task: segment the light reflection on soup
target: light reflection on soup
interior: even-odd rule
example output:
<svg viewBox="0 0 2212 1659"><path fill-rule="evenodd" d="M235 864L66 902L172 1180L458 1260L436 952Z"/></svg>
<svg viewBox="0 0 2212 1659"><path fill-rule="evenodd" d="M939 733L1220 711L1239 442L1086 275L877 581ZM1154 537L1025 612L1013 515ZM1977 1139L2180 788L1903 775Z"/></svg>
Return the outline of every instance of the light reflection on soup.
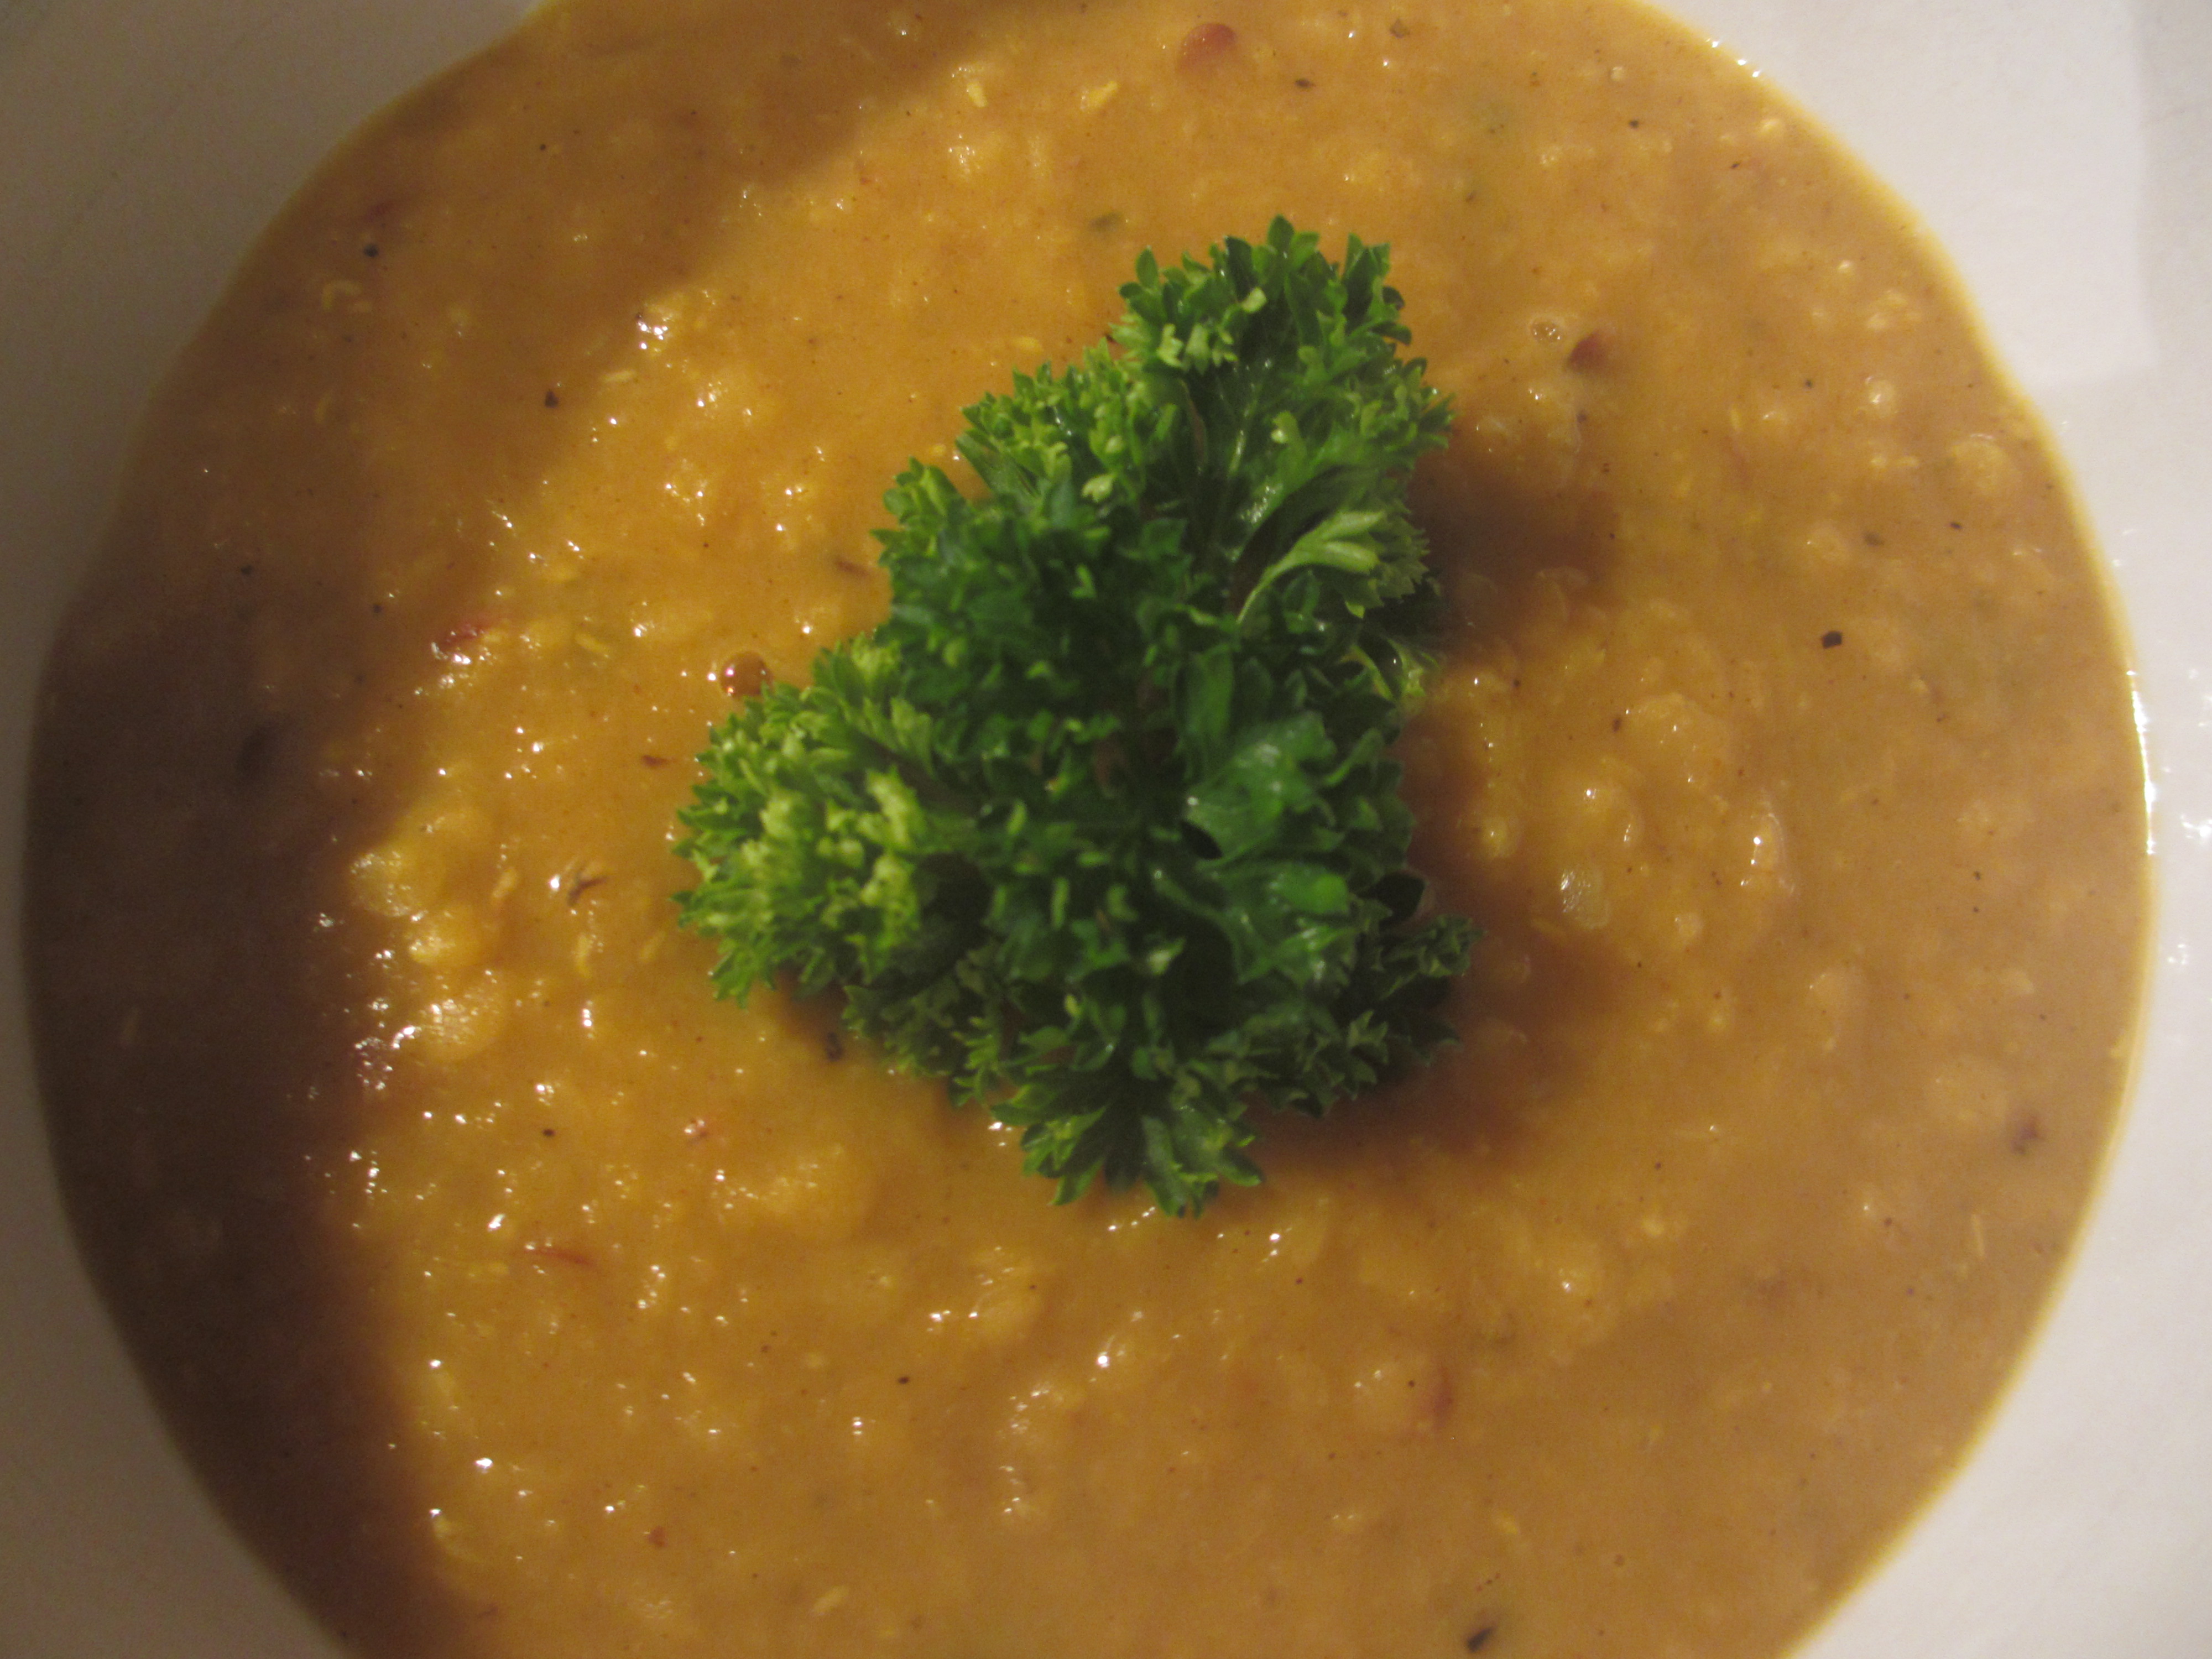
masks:
<svg viewBox="0 0 2212 1659"><path fill-rule="evenodd" d="M2030 1328L2082 1207L2127 1065L2144 908L2141 772L2106 597L2032 419L1991 368L1942 272L1890 203L1740 68L1625 5L817 0L567 0L381 120L324 172L258 250L162 398L100 569L53 657L37 768L30 943L57 1145L88 1249L185 1443L244 1532L364 1652L430 1656L908 1653L934 1658L1752 1658L1775 1654L1845 1589L1956 1458ZM1195 250L1273 216L1390 244L1417 346L1460 411L1453 447L1415 481L1452 607L1445 662L1402 750L1438 896L1487 930L1452 1010L1463 1044L1327 1124L1270 1123L1267 1185L1175 1222L1131 1194L1052 1208L1000 1130L836 1038L830 1007L712 1003L702 945L672 930L672 824L708 726L760 669L788 678L884 605L867 533L905 458L942 459L964 403L1097 337L1138 249Z"/></svg>

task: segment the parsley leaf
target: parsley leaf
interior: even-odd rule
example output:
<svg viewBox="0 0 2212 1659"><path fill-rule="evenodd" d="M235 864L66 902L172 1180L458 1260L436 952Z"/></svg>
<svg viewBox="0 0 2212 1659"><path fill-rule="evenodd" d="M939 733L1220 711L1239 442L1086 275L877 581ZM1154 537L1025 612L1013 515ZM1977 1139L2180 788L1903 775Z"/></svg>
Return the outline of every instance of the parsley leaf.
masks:
<svg viewBox="0 0 2212 1659"><path fill-rule="evenodd" d="M960 448L986 489L969 500L938 469L912 464L884 498L897 524L880 535L893 600L884 623L818 656L811 686L771 685L714 732L680 848L701 878L679 900L684 923L720 944L715 986L734 998L781 978L800 997L842 988L847 1025L1022 1132L1026 1169L1056 1180L1060 1199L1143 1180L1164 1211L1197 1212L1224 1183L1257 1182L1249 1112L1256 1103L1316 1115L1451 1036L1434 1012L1473 938L1462 918L1419 915L1424 884L1403 866L1412 825L1389 752L1423 664L1419 641L1437 597L1405 495L1413 460L1444 441L1449 411L1409 358L1384 250L1351 240L1340 267L1279 218L1258 245L1234 240L1166 271L1144 255L1111 338L1056 374L1049 367L972 407Z"/></svg>

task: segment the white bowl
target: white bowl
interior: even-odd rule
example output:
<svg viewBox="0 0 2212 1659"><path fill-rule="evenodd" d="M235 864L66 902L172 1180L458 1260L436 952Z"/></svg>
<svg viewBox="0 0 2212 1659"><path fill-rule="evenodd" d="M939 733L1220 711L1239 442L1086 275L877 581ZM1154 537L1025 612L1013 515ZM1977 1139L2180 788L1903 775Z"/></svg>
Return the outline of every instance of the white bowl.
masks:
<svg viewBox="0 0 2212 1659"><path fill-rule="evenodd" d="M1677 8L1820 115L1929 222L1978 299L1997 349L2046 414L2109 558L2131 625L2155 799L2160 904L2154 993L2136 1097L2081 1250L2031 1360L1971 1462L1877 1575L1814 1641L1804 1658L2206 1659L2212 1631L2212 1115L2199 1034L2212 1036L2212 8L2195 0L1690 0ZM252 237L319 155L375 106L508 23L514 0L0 0L0 850L9 934L20 924L21 783L36 666L71 580L94 543L136 410ZM11 1659L292 1659L331 1650L223 1529L170 1448L78 1264L55 1197L28 1060L19 959L0 952L0 1656Z"/></svg>

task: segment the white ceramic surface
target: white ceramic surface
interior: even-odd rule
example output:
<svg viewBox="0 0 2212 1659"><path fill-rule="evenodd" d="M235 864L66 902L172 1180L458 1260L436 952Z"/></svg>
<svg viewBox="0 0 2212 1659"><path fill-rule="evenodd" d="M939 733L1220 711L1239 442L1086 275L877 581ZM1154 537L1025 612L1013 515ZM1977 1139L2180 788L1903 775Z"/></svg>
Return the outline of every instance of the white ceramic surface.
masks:
<svg viewBox="0 0 2212 1659"><path fill-rule="evenodd" d="M2204 1659L2212 1645L2212 1094L2196 1067L2212 1061L2212 3L2179 0L1687 0L1674 8L1767 73L1838 131L1928 220L1978 297L1999 350L2040 404L2071 465L2130 618L2154 792L2161 901L2154 990L2137 1093L2087 1238L2036 1353L1975 1457L1884 1569L1812 1643L1808 1659ZM327 1659L325 1644L222 1529L171 1453L74 1258L54 1197L26 1052L19 962L21 783L36 664L70 580L92 544L135 410L255 232L322 152L373 108L504 25L515 0L0 0L0 1659Z"/></svg>

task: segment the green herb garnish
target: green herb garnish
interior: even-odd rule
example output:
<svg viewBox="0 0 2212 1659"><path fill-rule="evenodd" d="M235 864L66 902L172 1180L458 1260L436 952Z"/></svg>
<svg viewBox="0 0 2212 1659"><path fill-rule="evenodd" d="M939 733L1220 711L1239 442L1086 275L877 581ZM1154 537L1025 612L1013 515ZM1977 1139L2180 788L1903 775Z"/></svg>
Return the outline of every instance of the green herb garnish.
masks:
<svg viewBox="0 0 2212 1659"><path fill-rule="evenodd" d="M1316 1115L1451 1035L1433 1011L1467 960L1472 930L1461 917L1417 918L1424 883L1404 867L1412 822L1389 750L1420 671L1419 631L1437 598L1405 496L1413 460L1444 441L1449 411L1409 358L1384 249L1350 241L1341 268L1280 219L1257 246L1236 240L1165 272L1144 255L1112 338L1057 375L1049 367L972 407L960 450L986 488L970 501L939 469L912 464L884 498L898 525L880 535L893 604L880 628L818 655L811 687L772 684L714 732L681 848L702 878L680 901L684 923L721 944L714 984L734 998L784 975L799 996L842 987L846 1025L1023 1132L1026 1170L1055 1178L1060 1199L1144 1180L1164 1211L1197 1212L1224 1182L1256 1182L1248 1113L1256 1102Z"/></svg>

